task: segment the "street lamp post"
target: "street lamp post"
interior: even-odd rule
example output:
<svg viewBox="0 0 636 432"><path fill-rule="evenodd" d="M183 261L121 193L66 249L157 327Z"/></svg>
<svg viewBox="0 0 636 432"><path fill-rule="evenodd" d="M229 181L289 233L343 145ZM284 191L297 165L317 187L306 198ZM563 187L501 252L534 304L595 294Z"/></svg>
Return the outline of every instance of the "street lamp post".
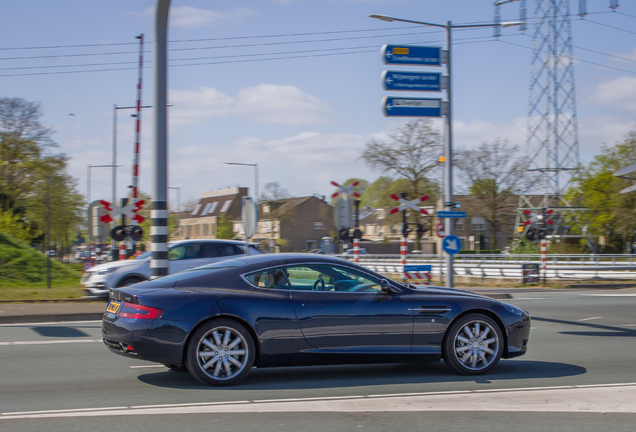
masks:
<svg viewBox="0 0 636 432"><path fill-rule="evenodd" d="M446 68L447 76L448 76L446 89L447 103L447 110L444 116L444 154L446 166L445 175L445 186L443 208L444 210L453 208L453 189L452 178L453 166L452 135L453 131L452 126L452 99L451 50L452 44L451 33L451 29L462 28L499 27L507 27L524 24L520 22L494 23L480 24L452 25L449 20L444 24L429 23L392 17L372 13L369 17L378 19L389 22L397 21L441 28L445 30ZM446 287L454 287L453 255L448 254L446 261ZM447 236L452 234L453 222L452 218L445 218L445 233Z"/></svg>
<svg viewBox="0 0 636 432"><path fill-rule="evenodd" d="M255 198L258 203L259 198L259 194L258 185L259 184L258 177L258 163L252 163L254 164L246 163L226 162L223 163L225 164L232 165L253 166L255 169Z"/></svg>
<svg viewBox="0 0 636 432"><path fill-rule="evenodd" d="M177 235L180 239L180 218L181 208L180 187L167 187L167 189L170 189L177 190L177 201L178 205L177 218Z"/></svg>

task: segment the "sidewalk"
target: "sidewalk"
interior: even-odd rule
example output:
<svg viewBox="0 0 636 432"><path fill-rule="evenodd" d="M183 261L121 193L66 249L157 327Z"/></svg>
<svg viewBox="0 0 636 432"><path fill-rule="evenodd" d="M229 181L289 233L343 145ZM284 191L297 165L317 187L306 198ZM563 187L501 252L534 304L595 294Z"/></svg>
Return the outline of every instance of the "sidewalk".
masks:
<svg viewBox="0 0 636 432"><path fill-rule="evenodd" d="M0 303L0 324L38 323L49 322L101 320L106 307L106 302L59 302L37 303Z"/></svg>

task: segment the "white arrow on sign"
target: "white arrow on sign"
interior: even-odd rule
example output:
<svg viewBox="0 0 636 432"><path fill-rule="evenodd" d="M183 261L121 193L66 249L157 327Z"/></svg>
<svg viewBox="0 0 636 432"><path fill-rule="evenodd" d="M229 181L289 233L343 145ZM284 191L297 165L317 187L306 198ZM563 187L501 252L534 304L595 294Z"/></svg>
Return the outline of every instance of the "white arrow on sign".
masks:
<svg viewBox="0 0 636 432"><path fill-rule="evenodd" d="M419 203L426 201L429 197L426 195L411 201L405 199L397 196L395 194L391 194L390 197L395 200L403 204L391 210L390 211L390 215L404 210L408 208L418 212L425 215L428 215L428 212L416 205Z"/></svg>
<svg viewBox="0 0 636 432"><path fill-rule="evenodd" d="M448 239L446 243L446 249L454 250L458 250L459 248L455 239Z"/></svg>

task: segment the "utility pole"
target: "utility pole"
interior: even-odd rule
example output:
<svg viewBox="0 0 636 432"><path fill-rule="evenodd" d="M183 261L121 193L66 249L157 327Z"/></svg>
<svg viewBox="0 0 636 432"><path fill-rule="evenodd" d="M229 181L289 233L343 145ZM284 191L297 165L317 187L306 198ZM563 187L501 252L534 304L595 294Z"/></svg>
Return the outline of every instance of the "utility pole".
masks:
<svg viewBox="0 0 636 432"><path fill-rule="evenodd" d="M51 179L49 175L46 178L46 242L45 246L46 260L46 281L47 289L51 289L51 275L50 248L50 189Z"/></svg>

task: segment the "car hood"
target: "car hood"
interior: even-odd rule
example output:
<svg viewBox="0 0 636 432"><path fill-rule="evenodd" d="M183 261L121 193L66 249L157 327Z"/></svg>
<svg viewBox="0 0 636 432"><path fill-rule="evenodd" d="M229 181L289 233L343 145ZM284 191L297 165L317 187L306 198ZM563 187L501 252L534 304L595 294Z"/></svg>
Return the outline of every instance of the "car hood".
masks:
<svg viewBox="0 0 636 432"><path fill-rule="evenodd" d="M122 260L105 263L96 265L88 269L87 271L92 272L98 271L104 269L124 267L128 266L137 265L149 261L149 259L144 260Z"/></svg>
<svg viewBox="0 0 636 432"><path fill-rule="evenodd" d="M486 298L490 299L490 297L484 295L469 291L459 289L455 288L439 287L435 286L420 286L415 288L418 293L426 294L424 293L430 294L451 295L463 297L482 298Z"/></svg>

